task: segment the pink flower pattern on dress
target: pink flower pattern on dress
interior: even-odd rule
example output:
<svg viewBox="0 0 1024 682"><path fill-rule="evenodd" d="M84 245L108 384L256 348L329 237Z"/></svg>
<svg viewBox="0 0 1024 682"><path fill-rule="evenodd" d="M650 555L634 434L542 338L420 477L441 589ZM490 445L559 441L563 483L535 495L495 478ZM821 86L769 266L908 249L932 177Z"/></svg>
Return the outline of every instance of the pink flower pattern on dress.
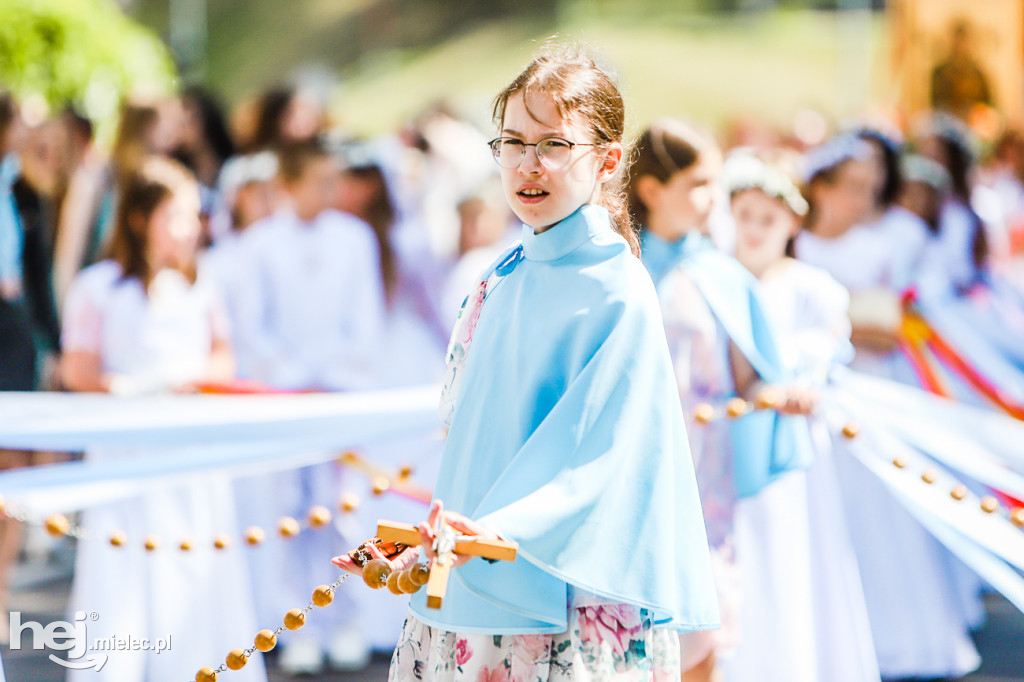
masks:
<svg viewBox="0 0 1024 682"><path fill-rule="evenodd" d="M465 638L459 638L456 643L456 652L455 657L456 665L461 667L471 659L473 652L468 642Z"/></svg>

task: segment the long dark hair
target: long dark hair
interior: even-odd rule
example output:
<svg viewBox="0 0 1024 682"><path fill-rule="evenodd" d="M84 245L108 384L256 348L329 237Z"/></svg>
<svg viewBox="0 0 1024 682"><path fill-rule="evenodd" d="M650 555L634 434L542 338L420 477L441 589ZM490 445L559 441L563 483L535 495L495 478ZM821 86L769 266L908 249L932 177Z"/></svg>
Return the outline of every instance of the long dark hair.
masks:
<svg viewBox="0 0 1024 682"><path fill-rule="evenodd" d="M632 161L627 172L626 191L628 209L631 217L640 230L646 229L648 220L648 209L639 196L637 188L639 178L650 175L664 185L678 172L683 171L697 164L705 153L718 151L714 141L683 121L668 118L656 121L638 137L631 151Z"/></svg>
<svg viewBox="0 0 1024 682"><path fill-rule="evenodd" d="M985 265L990 253L984 222L972 207L971 200L971 174L975 161L973 152L950 135L938 133L935 138L941 143L946 163L944 164L949 174L951 194L966 209L973 224L972 251L972 258L975 268L981 270Z"/></svg>
<svg viewBox="0 0 1024 682"><path fill-rule="evenodd" d="M496 96L493 106L493 120L501 129L507 104L514 95L540 91L552 99L560 116L564 119L575 118L590 128L594 145L600 148L623 140L625 124L625 106L621 93L610 75L598 66L593 59L579 51L563 46L551 46L540 54L508 85ZM602 185L599 203L609 211L614 229L625 239L636 257L640 254L639 240L627 210L625 194L618 179L612 179Z"/></svg>
<svg viewBox="0 0 1024 682"><path fill-rule="evenodd" d="M201 123L204 141L214 153L220 165L235 154L235 145L229 132L227 123L221 105L210 92L199 86L190 86L183 93L182 100L194 105Z"/></svg>
<svg viewBox="0 0 1024 682"><path fill-rule="evenodd" d="M111 258L121 266L123 280L137 278L147 290L156 274L147 256L149 238L149 222L154 212L163 202L182 191L198 191L196 180L186 168L177 162L165 157L146 157L132 172L128 173L123 184L110 249ZM194 257L188 262L176 263L177 268L193 283L196 277L196 264Z"/></svg>
<svg viewBox="0 0 1024 682"><path fill-rule="evenodd" d="M359 217L371 226L378 241L381 274L384 284L386 299L390 304L398 284L398 272L395 252L391 241L390 232L396 218L395 209L390 198L385 176L381 168L375 165L367 165L354 167L343 170L343 174L349 174L360 180L372 183L374 190L372 198Z"/></svg>

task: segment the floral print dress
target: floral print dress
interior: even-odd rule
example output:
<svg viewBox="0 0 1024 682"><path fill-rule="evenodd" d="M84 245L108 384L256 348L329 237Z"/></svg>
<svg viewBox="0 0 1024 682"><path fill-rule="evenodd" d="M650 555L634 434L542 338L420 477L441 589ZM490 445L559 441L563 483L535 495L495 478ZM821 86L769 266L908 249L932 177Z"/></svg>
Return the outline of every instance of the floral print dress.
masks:
<svg viewBox="0 0 1024 682"><path fill-rule="evenodd" d="M466 634L448 632L424 624L409 614L392 658L389 682L424 680L435 682L675 682L680 678L678 635L672 631L653 627L650 611L630 605L602 605L570 608L568 631L558 634L516 635Z"/></svg>

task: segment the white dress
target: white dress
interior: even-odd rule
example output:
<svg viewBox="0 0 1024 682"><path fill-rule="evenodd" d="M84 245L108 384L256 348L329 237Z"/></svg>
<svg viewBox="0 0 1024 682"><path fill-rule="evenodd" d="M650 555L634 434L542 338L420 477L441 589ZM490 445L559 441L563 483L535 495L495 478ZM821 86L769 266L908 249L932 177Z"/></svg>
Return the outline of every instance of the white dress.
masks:
<svg viewBox="0 0 1024 682"><path fill-rule="evenodd" d="M707 635L686 635L682 638L684 669L701 659L688 651L699 648L694 638L710 638L726 682L755 679L765 682L815 682L819 679L815 665L813 609L810 597L810 555L807 511L791 501L794 489L801 500L807 496L805 472L791 472L763 489L755 498L737 500L733 483L733 449L728 421L722 418L703 425L694 419L698 403L709 403L720 408L735 392L729 354L730 338L691 279L678 269L664 278L659 288L668 341L687 424L687 429L708 536L723 628ZM762 515L754 524L750 513Z"/></svg>
<svg viewBox="0 0 1024 682"><path fill-rule="evenodd" d="M81 523L90 539L79 542L69 610L97 614L97 619L87 621L90 642L102 637L172 638L169 651L109 651L109 660L101 670L68 671L68 680L116 682L191 678L201 666L218 667L228 651L250 642L257 624L253 614L247 568L239 542L234 549L218 552L212 546L213 537L222 532L240 539L230 482L221 476L206 474L187 485L147 491L145 496L99 505L83 511ZM135 381L135 386L151 390L205 377L213 338L226 338L226 317L213 289L201 278L193 287L176 271L163 271L154 278L148 297L138 279L123 280L118 264L106 260L82 271L73 283L66 300L63 339L64 351L86 351L100 354L104 371ZM253 660L237 675L239 680L266 680L262 660ZM88 451L87 460L140 456L138 452ZM114 548L107 540L114 530L125 531L128 545ZM148 553L143 547L143 537L150 533L160 538L161 548ZM176 548L185 537L192 538L195 548L187 553Z"/></svg>
<svg viewBox="0 0 1024 682"><path fill-rule="evenodd" d="M848 455L835 457L852 539L857 554L880 671L885 678L928 677L959 677L976 668L981 661L968 632L971 618L961 599L962 586L956 561L902 506L875 475ZM919 253L906 243L888 239L889 231L875 227L855 227L839 238L828 240L803 231L795 242L797 258L825 270L853 294L882 286L896 292L915 280ZM881 356L859 351L850 366L862 372L913 384L913 371L899 352Z"/></svg>
<svg viewBox="0 0 1024 682"><path fill-rule="evenodd" d="M815 679L833 682L877 682L880 678L861 579L842 501L839 482L827 427L813 418L809 421L814 449L814 462L809 470L783 478L752 499L742 500L737 508L737 546L741 557L759 551L772 572L798 572L806 575L808 587L793 595L769 593L780 614L789 614L793 604L811 611L812 632L801 633L814 655ZM785 359L805 384L821 386L832 363L846 361L853 352L849 344L850 324L846 314L850 294L824 271L787 258L762 279L765 307L779 334ZM752 668L743 679L763 679ZM776 654L769 647L763 655L767 659ZM770 647L770 638L754 636ZM754 583L750 589L769 587Z"/></svg>

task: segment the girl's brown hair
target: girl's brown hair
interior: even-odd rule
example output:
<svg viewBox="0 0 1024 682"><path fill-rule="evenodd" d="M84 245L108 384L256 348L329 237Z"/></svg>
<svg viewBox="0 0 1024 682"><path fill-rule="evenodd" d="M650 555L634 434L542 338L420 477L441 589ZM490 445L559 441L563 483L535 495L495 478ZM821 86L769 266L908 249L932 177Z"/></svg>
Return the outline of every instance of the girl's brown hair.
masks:
<svg viewBox="0 0 1024 682"><path fill-rule="evenodd" d="M559 114L564 119L573 119L589 127L594 144L598 149L623 140L625 124L625 111L623 98L613 79L588 56L575 49L556 45L547 49L534 59L494 100L493 121L501 128L507 104L514 95L536 92L545 94L552 99ZM624 237L635 255L639 256L639 241L627 210L625 196L618 177L602 184L599 203L609 211L613 226L620 235Z"/></svg>
<svg viewBox="0 0 1024 682"><path fill-rule="evenodd" d="M343 171L359 181L371 183L373 187L373 195L368 204L358 216L370 225L377 239L379 250L381 275L383 280L387 303L392 303L398 284L398 268L396 255L391 240L390 231L396 220L395 209L389 196L387 182L382 169L377 165L353 166Z"/></svg>
<svg viewBox="0 0 1024 682"><path fill-rule="evenodd" d="M716 143L709 137L686 123L676 119L665 118L656 121L640 135L634 144L632 152L633 160L627 173L626 193L630 215L641 231L647 227L648 209L638 195L637 186L639 179L647 174L665 185L677 172L684 171L698 163L704 154L719 154Z"/></svg>
<svg viewBox="0 0 1024 682"><path fill-rule="evenodd" d="M121 185L126 182L143 161L149 152L147 138L159 121L159 111L154 104L126 102L122 107L114 144L111 155L118 184Z"/></svg>
<svg viewBox="0 0 1024 682"><path fill-rule="evenodd" d="M123 280L137 278L147 290L156 274L148 256L150 218L160 205L177 193L185 191L198 191L196 180L183 165L164 157L148 157L140 163L136 169L126 177L120 197L110 249L111 258L121 266ZM176 267L193 283L196 277L196 264L194 255L185 262L175 263Z"/></svg>

